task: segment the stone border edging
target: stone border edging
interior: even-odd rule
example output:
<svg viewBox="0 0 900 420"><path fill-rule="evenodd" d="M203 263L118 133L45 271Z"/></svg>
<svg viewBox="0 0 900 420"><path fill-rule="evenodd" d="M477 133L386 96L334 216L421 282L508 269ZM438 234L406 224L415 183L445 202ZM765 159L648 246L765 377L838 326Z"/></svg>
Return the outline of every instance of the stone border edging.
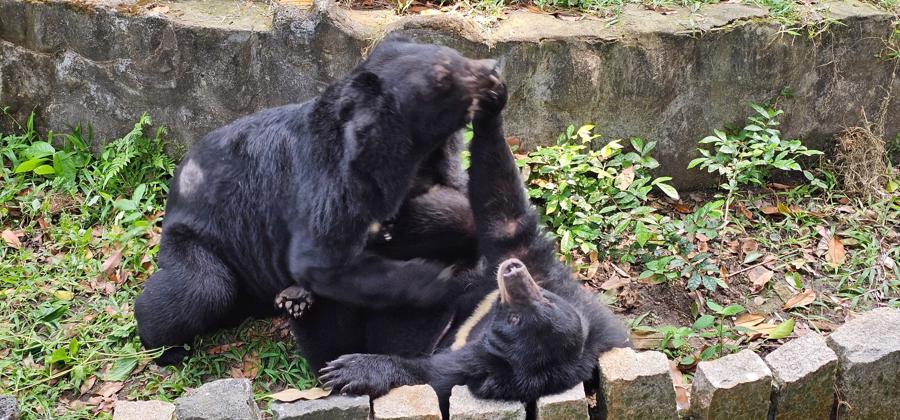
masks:
<svg viewBox="0 0 900 420"><path fill-rule="evenodd" d="M837 409L840 419L895 419L900 409L900 309L880 308L863 314L835 330L827 339L813 333L790 341L763 358L748 350L698 364L694 379L689 415L696 419L759 420L766 418L804 420L825 420ZM614 349L599 358L601 419L616 420L673 419L678 418L668 361L662 353L654 351L635 352L631 349ZM318 400L289 403L273 402L270 406L276 420L351 419L394 419L427 420L440 418L436 397L430 387L421 385L401 387L374 401L366 397L330 397ZM262 417L252 402L253 396L249 379L224 379L208 383L178 399L175 403L118 401L113 420L221 420L258 420ZM465 387L456 387L451 398L451 418L472 420L489 419L524 419L527 411L522 403L478 401ZM531 410L537 410L537 420L588 420L587 400L582 385L562 394L541 398ZM0 419L14 418L5 413L0 410Z"/></svg>

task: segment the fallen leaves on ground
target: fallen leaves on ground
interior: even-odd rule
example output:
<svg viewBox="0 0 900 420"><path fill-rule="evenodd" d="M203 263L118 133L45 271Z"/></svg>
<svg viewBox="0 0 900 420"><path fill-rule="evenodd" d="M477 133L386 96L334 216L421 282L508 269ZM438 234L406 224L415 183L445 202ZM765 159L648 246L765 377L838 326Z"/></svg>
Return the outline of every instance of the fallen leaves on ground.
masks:
<svg viewBox="0 0 900 420"><path fill-rule="evenodd" d="M102 263L101 267L101 271L106 278L110 277L114 271L119 265L122 261L124 249L120 248L115 251Z"/></svg>
<svg viewBox="0 0 900 420"><path fill-rule="evenodd" d="M744 333L750 336L751 341L758 338L775 339L780 339L788 337L793 331L795 322L792 318L780 323L776 324L771 321L765 322L766 318L763 314L746 313L739 316L735 321L735 328L744 328L753 332L751 333Z"/></svg>
<svg viewBox="0 0 900 420"><path fill-rule="evenodd" d="M828 250L826 256L826 261L833 266L840 266L846 261L846 254L844 246L840 239L836 235L832 235L828 241Z"/></svg>
<svg viewBox="0 0 900 420"><path fill-rule="evenodd" d="M21 249L22 244L19 238L23 234L20 232L14 232L9 229L2 231L2 237L6 244L11 247L17 249Z"/></svg>
<svg viewBox="0 0 900 420"><path fill-rule="evenodd" d="M214 355L221 354L226 352L232 348L239 348L245 344L242 342L236 342L232 343L229 343L217 345L210 348L206 350L206 354L210 355Z"/></svg>
<svg viewBox="0 0 900 420"><path fill-rule="evenodd" d="M323 398L330 395L331 391L320 388L312 388L304 390L299 390L290 388L270 395L270 398L282 402L290 403L299 400L314 400Z"/></svg>
<svg viewBox="0 0 900 420"><path fill-rule="evenodd" d="M607 280L602 284L601 283L600 288L607 291L620 288L629 284L630 284L630 279L623 278L617 275L613 275Z"/></svg>
<svg viewBox="0 0 900 420"><path fill-rule="evenodd" d="M95 394L96 395L107 398L111 397L121 390L124 386L124 382L105 382Z"/></svg>
<svg viewBox="0 0 900 420"><path fill-rule="evenodd" d="M237 379L254 379L258 373L260 365L259 357L254 351L243 356L240 366L233 366L230 371L231 377Z"/></svg>
<svg viewBox="0 0 900 420"><path fill-rule="evenodd" d="M686 384L682 373L678 368L677 362L669 360L670 372L670 376L671 376L676 396L676 402L677 410L681 411L689 407L689 392L690 386Z"/></svg>
<svg viewBox="0 0 900 420"><path fill-rule="evenodd" d="M774 272L762 266L758 266L750 270L747 275L752 284L751 290L753 293L757 293L761 291L771 279L774 275Z"/></svg>
<svg viewBox="0 0 900 420"><path fill-rule="evenodd" d="M804 291L799 293L792 297L786 302L785 301L784 309L789 309L808 305L814 301L816 297L815 293L812 289L808 288Z"/></svg>

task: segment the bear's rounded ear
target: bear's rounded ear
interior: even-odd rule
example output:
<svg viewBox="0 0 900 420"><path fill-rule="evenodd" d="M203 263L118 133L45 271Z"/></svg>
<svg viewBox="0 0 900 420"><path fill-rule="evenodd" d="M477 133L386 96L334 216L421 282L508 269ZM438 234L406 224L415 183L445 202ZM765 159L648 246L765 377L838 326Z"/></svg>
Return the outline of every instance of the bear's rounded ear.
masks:
<svg viewBox="0 0 900 420"><path fill-rule="evenodd" d="M355 107L368 105L372 100L381 95L383 90L382 81L379 76L371 72L363 71L352 76L348 84L342 90L341 98L338 103L338 116L341 121L346 121L350 119Z"/></svg>
<svg viewBox="0 0 900 420"><path fill-rule="evenodd" d="M379 96L382 92L382 82L379 76L369 71L363 71L354 75L349 85L355 95L352 96L360 95L364 97L372 97Z"/></svg>
<svg viewBox="0 0 900 420"><path fill-rule="evenodd" d="M451 72L447 65L442 63L438 63L433 65L432 72L433 80L435 84L438 89L445 89L449 87L452 83L450 75L451 75Z"/></svg>

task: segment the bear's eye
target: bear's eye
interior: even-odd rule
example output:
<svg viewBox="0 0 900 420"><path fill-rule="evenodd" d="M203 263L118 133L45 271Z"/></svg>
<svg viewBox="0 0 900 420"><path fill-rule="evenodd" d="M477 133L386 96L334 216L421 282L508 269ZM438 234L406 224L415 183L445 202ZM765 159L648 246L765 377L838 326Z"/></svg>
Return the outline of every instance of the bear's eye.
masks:
<svg viewBox="0 0 900 420"><path fill-rule="evenodd" d="M512 325L518 325L520 322L520 315L517 313L510 313L508 317L507 322Z"/></svg>

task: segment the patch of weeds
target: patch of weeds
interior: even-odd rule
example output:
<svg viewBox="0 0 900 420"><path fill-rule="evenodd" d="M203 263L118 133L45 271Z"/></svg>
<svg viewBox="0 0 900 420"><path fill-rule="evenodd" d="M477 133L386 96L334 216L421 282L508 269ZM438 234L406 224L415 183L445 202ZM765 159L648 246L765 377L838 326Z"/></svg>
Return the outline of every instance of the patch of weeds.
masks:
<svg viewBox="0 0 900 420"><path fill-rule="evenodd" d="M285 328L268 321L251 322L240 328L197 340L193 357L181 368L159 368L149 362L154 354L141 350L133 314L133 302L155 265L165 198L175 163L163 153L163 129L149 131L150 118L143 115L128 134L105 145L96 157L88 150L93 141L90 130L76 126L67 133L37 134L32 117L22 124L15 122L16 132L0 134L0 349L0 389L17 397L25 418L107 418L115 399L173 399L183 391L213 377L256 377L255 390L258 396L286 385L308 387L313 380L303 360L296 355Z"/></svg>
<svg viewBox="0 0 900 420"><path fill-rule="evenodd" d="M677 326L667 325L656 327L639 325L642 318L637 319L630 328L642 339L652 337L656 349L663 352L671 359L676 361L683 367L694 367L698 361L711 360L740 350L742 344L760 332L744 325L760 328L753 322L754 316L746 313L746 309L738 304L723 306L707 298L706 305L708 313L702 315L695 304L692 308L692 312L696 313L694 322L689 326ZM777 340L789 336L794 329L794 322L790 320L771 327L766 334L767 339ZM703 342L702 346L691 345L692 341Z"/></svg>
<svg viewBox="0 0 900 420"><path fill-rule="evenodd" d="M741 130L716 130L714 135L703 138L699 143L711 145L712 149L698 149L702 156L691 161L687 168L699 167L720 176L725 180L719 187L726 191L723 227L727 224L731 205L738 189L749 185L762 187L772 170L795 171L802 171L798 160L802 157L807 156L822 155L821 151L808 149L798 140L782 140L780 131L776 128L779 124L777 117L783 114L783 110L776 110L754 104L750 105L758 115L751 116L747 125Z"/></svg>
<svg viewBox="0 0 900 420"><path fill-rule="evenodd" d="M526 174L529 196L541 206L544 219L560 239L562 253L567 254L576 249L585 254L598 253L602 257L615 248L622 235L635 235L642 245L651 239L644 219L655 210L645 205L649 194L654 188L673 198L678 199L678 192L667 183L671 177L652 177L649 172L660 165L650 154L656 146L656 142L647 142L639 138L630 139L631 151L625 152L620 140L612 140L597 150L590 150L589 145L601 136L593 133L593 126L585 125L578 129L571 125L559 138L556 146L538 148L532 152L519 158L518 162Z"/></svg>

